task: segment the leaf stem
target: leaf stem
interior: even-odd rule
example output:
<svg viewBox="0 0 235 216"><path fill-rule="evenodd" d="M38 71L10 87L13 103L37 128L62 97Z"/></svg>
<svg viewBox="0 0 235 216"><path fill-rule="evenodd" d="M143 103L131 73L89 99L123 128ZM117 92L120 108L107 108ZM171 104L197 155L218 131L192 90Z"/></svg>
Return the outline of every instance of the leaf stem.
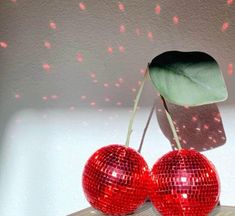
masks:
<svg viewBox="0 0 235 216"><path fill-rule="evenodd" d="M157 101L155 100L150 112L146 125L143 132L140 144L138 150L139 153L141 153L142 148L144 141L145 136L151 120L152 118L153 113L155 109Z"/></svg>
<svg viewBox="0 0 235 216"><path fill-rule="evenodd" d="M147 80L148 72L148 66L147 68L144 75L144 79L142 81L139 89L135 99L133 108L131 117L129 121L128 130L126 139L125 146L129 147L130 136L132 132L132 128L134 119L137 111L138 104L140 99L141 93L142 93L145 82Z"/></svg>
<svg viewBox="0 0 235 216"><path fill-rule="evenodd" d="M173 121L169 112L168 108L166 104L166 102L163 96L161 94L161 98L163 102L163 105L165 109L165 111L167 118L168 121L172 132L173 134L174 139L176 143L176 145L178 150L182 149L179 139L179 138L176 131Z"/></svg>

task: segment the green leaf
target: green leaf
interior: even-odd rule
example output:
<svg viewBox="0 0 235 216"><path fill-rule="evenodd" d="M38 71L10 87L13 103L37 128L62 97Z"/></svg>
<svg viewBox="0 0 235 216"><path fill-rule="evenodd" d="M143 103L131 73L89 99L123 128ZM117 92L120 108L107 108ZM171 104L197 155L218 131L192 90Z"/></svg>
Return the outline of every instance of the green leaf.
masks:
<svg viewBox="0 0 235 216"><path fill-rule="evenodd" d="M222 101L226 100L228 95L223 76L216 61L212 57L205 53L201 52L188 52L170 51L162 54L153 59L149 67L149 71L150 77L154 85L161 95L167 100L172 103L179 105L195 106L213 103Z"/></svg>

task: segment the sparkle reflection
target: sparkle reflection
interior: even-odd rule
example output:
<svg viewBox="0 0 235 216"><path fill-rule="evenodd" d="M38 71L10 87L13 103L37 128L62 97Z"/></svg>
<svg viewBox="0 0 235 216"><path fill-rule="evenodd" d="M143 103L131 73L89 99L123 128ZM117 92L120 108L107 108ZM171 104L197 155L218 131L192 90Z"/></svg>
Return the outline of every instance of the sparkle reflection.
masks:
<svg viewBox="0 0 235 216"><path fill-rule="evenodd" d="M119 30L122 34L123 33L125 32L125 26L124 25L120 25Z"/></svg>
<svg viewBox="0 0 235 216"><path fill-rule="evenodd" d="M230 74L230 77L233 73L233 64L229 63L231 64L228 64L227 72L229 76Z"/></svg>
<svg viewBox="0 0 235 216"><path fill-rule="evenodd" d="M44 41L44 47L48 49L51 49L51 43L47 41Z"/></svg>
<svg viewBox="0 0 235 216"><path fill-rule="evenodd" d="M224 32L228 29L229 25L229 23L227 22L225 22L222 24L221 31Z"/></svg>
<svg viewBox="0 0 235 216"><path fill-rule="evenodd" d="M80 10L85 10L86 8L85 4L82 2L80 2L79 5Z"/></svg>
<svg viewBox="0 0 235 216"><path fill-rule="evenodd" d="M178 16L174 16L173 18L173 22L176 26L179 22L179 17Z"/></svg>
<svg viewBox="0 0 235 216"><path fill-rule="evenodd" d="M160 5L156 5L155 9L155 13L159 15L161 11L161 9Z"/></svg>
<svg viewBox="0 0 235 216"><path fill-rule="evenodd" d="M49 71L51 68L51 66L49 64L45 63L44 65L43 63L43 68L45 71Z"/></svg>
<svg viewBox="0 0 235 216"><path fill-rule="evenodd" d="M125 7L123 3L119 2L118 5L120 11L124 12L125 11Z"/></svg>
<svg viewBox="0 0 235 216"><path fill-rule="evenodd" d="M56 23L52 21L49 23L50 28L55 30L57 27Z"/></svg>
<svg viewBox="0 0 235 216"><path fill-rule="evenodd" d="M0 47L3 48L7 48L8 46L8 44L6 42L2 41L0 41Z"/></svg>

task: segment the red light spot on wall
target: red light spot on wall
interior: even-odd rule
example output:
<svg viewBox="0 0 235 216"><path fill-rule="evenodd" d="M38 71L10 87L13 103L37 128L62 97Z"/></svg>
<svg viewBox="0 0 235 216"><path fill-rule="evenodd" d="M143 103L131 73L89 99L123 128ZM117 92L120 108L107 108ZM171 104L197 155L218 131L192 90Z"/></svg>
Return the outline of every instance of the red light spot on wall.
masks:
<svg viewBox="0 0 235 216"><path fill-rule="evenodd" d="M139 35L140 37L140 29L138 28L137 27L135 31L138 37Z"/></svg>
<svg viewBox="0 0 235 216"><path fill-rule="evenodd" d="M96 74L95 73L91 73L90 76L90 77L94 79L95 77L96 79Z"/></svg>
<svg viewBox="0 0 235 216"><path fill-rule="evenodd" d="M107 102L111 101L110 100L110 98L106 97L105 100Z"/></svg>
<svg viewBox="0 0 235 216"><path fill-rule="evenodd" d="M229 25L229 23L228 22L224 22L221 28L221 31L224 32L228 29Z"/></svg>
<svg viewBox="0 0 235 216"><path fill-rule="evenodd" d="M7 42L1 41L0 42L0 47L3 48L7 48L8 46Z"/></svg>
<svg viewBox="0 0 235 216"><path fill-rule="evenodd" d="M115 83L115 85L118 89L120 86L120 84L119 83Z"/></svg>
<svg viewBox="0 0 235 216"><path fill-rule="evenodd" d="M80 100L85 100L87 97L84 95L83 94L80 98L82 99Z"/></svg>
<svg viewBox="0 0 235 216"><path fill-rule="evenodd" d="M84 60L83 55L81 53L77 53L77 56L76 57L78 62L83 62Z"/></svg>
<svg viewBox="0 0 235 216"><path fill-rule="evenodd" d="M119 83L123 83L124 82L123 78L120 78L118 79Z"/></svg>
<svg viewBox="0 0 235 216"><path fill-rule="evenodd" d="M86 8L85 4L82 2L79 3L79 7L81 10L85 10Z"/></svg>
<svg viewBox="0 0 235 216"><path fill-rule="evenodd" d="M233 3L233 0L227 0L227 4L230 5Z"/></svg>
<svg viewBox="0 0 235 216"><path fill-rule="evenodd" d="M120 11L124 12L125 11L125 7L123 3L119 2L118 5Z"/></svg>
<svg viewBox="0 0 235 216"><path fill-rule="evenodd" d="M43 68L45 71L49 71L51 68L51 66L49 64L45 63L44 65L43 63Z"/></svg>
<svg viewBox="0 0 235 216"><path fill-rule="evenodd" d="M161 11L161 9L160 5L156 5L155 9L155 13L159 15Z"/></svg>
<svg viewBox="0 0 235 216"><path fill-rule="evenodd" d="M44 47L48 49L51 49L51 43L47 41L44 41Z"/></svg>
<svg viewBox="0 0 235 216"><path fill-rule="evenodd" d="M228 64L228 70L227 68L228 75L232 75L233 73L233 64L229 63L231 64Z"/></svg>
<svg viewBox="0 0 235 216"><path fill-rule="evenodd" d="M15 94L15 99L20 99L21 97L22 96L18 93Z"/></svg>
<svg viewBox="0 0 235 216"><path fill-rule="evenodd" d="M117 102L116 105L118 106L122 106L122 102Z"/></svg>
<svg viewBox="0 0 235 216"><path fill-rule="evenodd" d="M152 32L148 32L147 35L147 37L150 38L148 39L152 41L153 39L153 33Z"/></svg>
<svg viewBox="0 0 235 216"><path fill-rule="evenodd" d="M140 73L141 75L145 75L145 72L146 70L142 68L141 70L140 68Z"/></svg>
<svg viewBox="0 0 235 216"><path fill-rule="evenodd" d="M43 96L42 98L44 101L48 100L48 97L47 96Z"/></svg>
<svg viewBox="0 0 235 216"><path fill-rule="evenodd" d="M179 23L179 17L178 16L174 16L173 18L173 22L175 25Z"/></svg>
<svg viewBox="0 0 235 216"><path fill-rule="evenodd" d="M124 52L125 50L125 49L121 44L118 48L120 52Z"/></svg>
<svg viewBox="0 0 235 216"><path fill-rule="evenodd" d="M51 94L51 99L55 100L58 99L58 95L53 94L52 96Z"/></svg>
<svg viewBox="0 0 235 216"><path fill-rule="evenodd" d="M113 53L113 48L112 47L108 47L107 51L109 52L107 53Z"/></svg>
<svg viewBox="0 0 235 216"><path fill-rule="evenodd" d="M119 30L122 34L123 33L125 32L125 26L124 25L120 25Z"/></svg>
<svg viewBox="0 0 235 216"><path fill-rule="evenodd" d="M16 3L18 1L16 0L11 0L11 2Z"/></svg>
<svg viewBox="0 0 235 216"><path fill-rule="evenodd" d="M104 83L104 87L107 88L109 87L109 84L108 83Z"/></svg>
<svg viewBox="0 0 235 216"><path fill-rule="evenodd" d="M136 92L136 88L132 88L132 92Z"/></svg>
<svg viewBox="0 0 235 216"><path fill-rule="evenodd" d="M56 23L52 21L51 21L49 25L51 29L54 29L54 31L57 27Z"/></svg>
<svg viewBox="0 0 235 216"><path fill-rule="evenodd" d="M91 106L93 107L96 106L96 102L91 102L90 105Z"/></svg>

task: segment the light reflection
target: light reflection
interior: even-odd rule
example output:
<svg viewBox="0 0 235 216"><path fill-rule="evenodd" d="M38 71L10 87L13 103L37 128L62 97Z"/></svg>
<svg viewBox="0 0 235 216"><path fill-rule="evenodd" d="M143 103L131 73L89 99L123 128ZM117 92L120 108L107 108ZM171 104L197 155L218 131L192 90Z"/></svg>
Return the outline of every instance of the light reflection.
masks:
<svg viewBox="0 0 235 216"><path fill-rule="evenodd" d="M227 72L229 76L230 74L230 77L233 73L233 64L229 63L231 64L228 64Z"/></svg>
<svg viewBox="0 0 235 216"><path fill-rule="evenodd" d="M108 53L113 53L113 48L112 47L108 47L107 49Z"/></svg>
<svg viewBox="0 0 235 216"><path fill-rule="evenodd" d="M84 3L82 2L80 2L79 5L80 10L82 10L82 11L86 9L86 7Z"/></svg>
<svg viewBox="0 0 235 216"><path fill-rule="evenodd" d="M230 5L233 3L233 0L227 0L227 4Z"/></svg>
<svg viewBox="0 0 235 216"><path fill-rule="evenodd" d="M16 99L20 99L21 97L22 96L18 93L16 93L15 96Z"/></svg>
<svg viewBox="0 0 235 216"><path fill-rule="evenodd" d="M118 5L120 11L123 12L125 11L125 7L123 3L119 2Z"/></svg>
<svg viewBox="0 0 235 216"><path fill-rule="evenodd" d="M118 48L120 52L124 52L125 50L124 46L120 45Z"/></svg>
<svg viewBox="0 0 235 216"><path fill-rule="evenodd" d="M76 58L79 63L80 61L80 63L84 61L83 55L81 53L77 53L77 54Z"/></svg>
<svg viewBox="0 0 235 216"><path fill-rule="evenodd" d="M229 25L229 23L227 22L225 22L222 24L221 31L224 32L228 29Z"/></svg>
<svg viewBox="0 0 235 216"><path fill-rule="evenodd" d="M179 17L178 16L174 16L173 18L173 22L176 26L179 22Z"/></svg>
<svg viewBox="0 0 235 216"><path fill-rule="evenodd" d="M57 27L56 23L54 21L50 21L49 25L51 29L55 30Z"/></svg>
<svg viewBox="0 0 235 216"><path fill-rule="evenodd" d="M148 39L151 41L153 41L153 33L149 31L147 34Z"/></svg>
<svg viewBox="0 0 235 216"><path fill-rule="evenodd" d="M160 5L156 5L155 9L155 13L159 15L161 11L161 9Z"/></svg>
<svg viewBox="0 0 235 216"><path fill-rule="evenodd" d="M104 87L107 88L109 87L109 84L108 83L104 83Z"/></svg>
<svg viewBox="0 0 235 216"><path fill-rule="evenodd" d="M135 31L137 36L140 36L140 29L138 28L137 27Z"/></svg>
<svg viewBox="0 0 235 216"><path fill-rule="evenodd" d="M119 30L122 34L123 33L125 32L125 26L124 25L120 25Z"/></svg>
<svg viewBox="0 0 235 216"><path fill-rule="evenodd" d="M3 41L0 41L0 47L3 48L7 48L8 46L7 42Z"/></svg>
<svg viewBox="0 0 235 216"><path fill-rule="evenodd" d="M42 66L45 71L49 71L51 68L51 67L48 63L44 63Z"/></svg>
<svg viewBox="0 0 235 216"><path fill-rule="evenodd" d="M51 49L51 43L48 41L44 41L44 47L48 49Z"/></svg>
<svg viewBox="0 0 235 216"><path fill-rule="evenodd" d="M117 172L114 170L113 169L112 176L116 178L117 176Z"/></svg>

